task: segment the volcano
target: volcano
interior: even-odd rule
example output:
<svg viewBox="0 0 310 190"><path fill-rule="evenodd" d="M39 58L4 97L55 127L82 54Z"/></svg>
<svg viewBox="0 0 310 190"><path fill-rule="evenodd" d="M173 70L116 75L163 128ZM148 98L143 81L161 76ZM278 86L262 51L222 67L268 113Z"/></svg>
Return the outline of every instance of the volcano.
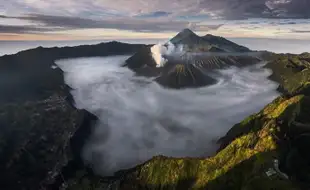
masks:
<svg viewBox="0 0 310 190"><path fill-rule="evenodd" d="M226 39L225 38L208 34L202 37L199 36L189 29L185 29L179 33L169 41L175 45L183 45L184 47L184 51L201 52L250 52L251 50L243 46L241 46Z"/></svg>
<svg viewBox="0 0 310 190"><path fill-rule="evenodd" d="M248 47L241 46L222 37L216 36L209 34L203 36L199 36L189 29L185 29L164 44L158 44L151 47L146 47L141 50L128 59L124 65L134 71L138 75L150 77L155 77L155 81L164 87L178 89L183 88L200 87L215 84L217 81L213 78L211 73L217 70L233 66L242 67L258 63L262 61L258 52L251 51Z"/></svg>

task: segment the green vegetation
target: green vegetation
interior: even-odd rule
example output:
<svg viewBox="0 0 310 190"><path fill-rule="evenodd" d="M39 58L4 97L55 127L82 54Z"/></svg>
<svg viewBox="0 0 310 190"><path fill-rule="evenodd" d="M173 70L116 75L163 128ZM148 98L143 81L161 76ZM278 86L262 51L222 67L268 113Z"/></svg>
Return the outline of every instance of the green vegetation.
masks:
<svg viewBox="0 0 310 190"><path fill-rule="evenodd" d="M310 62L309 53L305 53L300 55L286 54L275 54L273 57L273 61L267 64L267 67L273 70L273 73L270 78L274 80L280 84L280 89L284 92L292 93L293 92L297 89L303 84L310 80Z"/></svg>

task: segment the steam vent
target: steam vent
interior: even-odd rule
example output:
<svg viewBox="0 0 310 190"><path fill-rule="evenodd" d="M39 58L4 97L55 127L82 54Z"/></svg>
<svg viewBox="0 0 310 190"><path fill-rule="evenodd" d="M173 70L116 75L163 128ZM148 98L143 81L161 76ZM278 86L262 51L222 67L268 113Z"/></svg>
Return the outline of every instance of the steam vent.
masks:
<svg viewBox="0 0 310 190"><path fill-rule="evenodd" d="M150 77L155 77L155 80L164 87L177 89L184 88L199 87L211 85L217 82L211 75L216 70L225 68L232 66L242 67L258 63L262 61L259 57L259 53L254 52L247 48L234 43L224 38L208 34L202 37L197 35L189 29L184 29L168 42L162 45L159 44L152 47L147 47L138 52L128 59L124 65L137 73L135 74Z"/></svg>

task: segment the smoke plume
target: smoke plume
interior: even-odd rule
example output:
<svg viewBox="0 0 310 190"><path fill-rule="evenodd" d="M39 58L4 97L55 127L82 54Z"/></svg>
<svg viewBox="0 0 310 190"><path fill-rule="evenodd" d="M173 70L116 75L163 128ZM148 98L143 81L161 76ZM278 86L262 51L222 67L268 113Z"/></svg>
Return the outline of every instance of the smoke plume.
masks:
<svg viewBox="0 0 310 190"><path fill-rule="evenodd" d="M179 53L183 51L183 47L182 45L178 45L177 47L172 43L170 41L165 44L157 44L151 47L151 51L152 55L153 58L156 63L157 67L163 67L167 62L168 61L164 56L170 55L175 53Z"/></svg>

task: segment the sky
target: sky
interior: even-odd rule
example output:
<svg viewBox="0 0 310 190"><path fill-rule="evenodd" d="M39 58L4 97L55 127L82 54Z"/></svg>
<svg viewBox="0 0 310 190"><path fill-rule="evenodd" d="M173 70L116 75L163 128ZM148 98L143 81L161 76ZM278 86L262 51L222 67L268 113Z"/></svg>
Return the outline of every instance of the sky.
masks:
<svg viewBox="0 0 310 190"><path fill-rule="evenodd" d="M310 0L52 0L51 0L0 0L0 40L60 40L105 39L164 39L169 38L185 28L190 28L198 34L203 35L209 33L226 37L259 38L294 39L310 39Z"/></svg>

